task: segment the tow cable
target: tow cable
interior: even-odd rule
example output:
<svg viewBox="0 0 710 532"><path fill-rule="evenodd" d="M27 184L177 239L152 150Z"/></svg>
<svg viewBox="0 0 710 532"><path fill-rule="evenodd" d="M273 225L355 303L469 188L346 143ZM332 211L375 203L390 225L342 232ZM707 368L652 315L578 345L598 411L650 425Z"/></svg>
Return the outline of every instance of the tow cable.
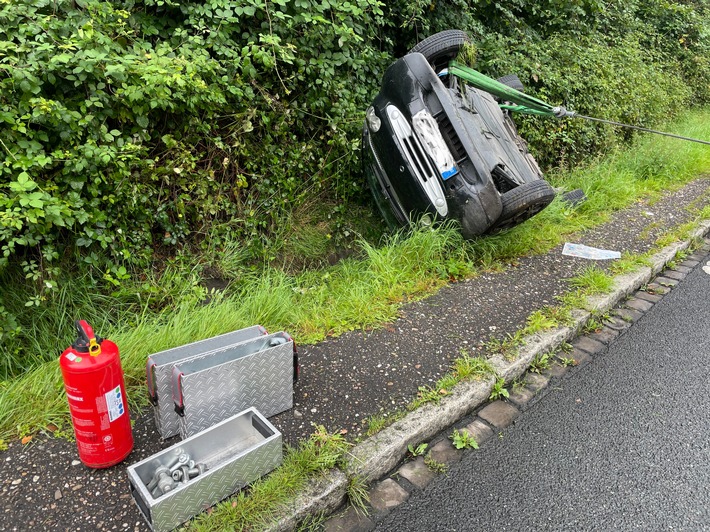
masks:
<svg viewBox="0 0 710 532"><path fill-rule="evenodd" d="M554 106L510 87L473 69L452 61L445 72L463 80L476 88L490 93L504 101L514 104L501 104L500 108L520 113L561 118L578 118L641 131L703 144L710 145L710 141L706 141L619 122L586 116L568 110L562 106Z"/></svg>

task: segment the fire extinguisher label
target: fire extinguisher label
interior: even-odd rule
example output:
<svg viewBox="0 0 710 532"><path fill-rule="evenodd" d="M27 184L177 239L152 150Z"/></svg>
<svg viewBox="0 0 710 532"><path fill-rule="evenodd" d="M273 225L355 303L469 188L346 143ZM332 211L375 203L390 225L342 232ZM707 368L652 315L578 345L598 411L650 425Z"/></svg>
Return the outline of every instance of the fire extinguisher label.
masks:
<svg viewBox="0 0 710 532"><path fill-rule="evenodd" d="M105 397L110 422L112 422L124 414L125 408L120 386L117 386L116 388L108 392L104 395Z"/></svg>

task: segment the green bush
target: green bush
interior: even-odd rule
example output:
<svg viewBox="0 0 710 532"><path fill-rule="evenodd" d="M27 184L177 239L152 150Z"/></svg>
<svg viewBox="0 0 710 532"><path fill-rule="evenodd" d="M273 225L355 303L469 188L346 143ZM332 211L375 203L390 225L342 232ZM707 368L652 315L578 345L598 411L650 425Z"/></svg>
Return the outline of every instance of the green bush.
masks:
<svg viewBox="0 0 710 532"><path fill-rule="evenodd" d="M12 257L36 246L48 264L67 248L84 248L83 259L98 266L103 260L146 265L156 247L181 245L214 223L224 222L243 239L266 235L283 210L325 188L346 200L362 188L352 172L360 114L371 95L371 81L380 77L384 55L373 48L371 36L382 12L375 0L315 2L309 0L174 2L169 1L121 2L35 0L0 4L0 120L4 126L0 198L0 237L3 265Z"/></svg>
<svg viewBox="0 0 710 532"><path fill-rule="evenodd" d="M692 90L684 81L679 69L665 63L658 52L644 49L638 35L629 35L610 47L599 34L585 37L559 34L535 45L520 43L513 38L493 37L483 42L478 51L480 67L495 76L513 72L519 75L530 92L554 105L562 105L584 115L645 127L653 126L675 115L690 101ZM522 136L529 142L534 153L542 164L548 167L562 164L573 165L592 155L606 152L621 140L630 140L631 134L629 129L615 129L579 119L556 120L528 117L518 118Z"/></svg>

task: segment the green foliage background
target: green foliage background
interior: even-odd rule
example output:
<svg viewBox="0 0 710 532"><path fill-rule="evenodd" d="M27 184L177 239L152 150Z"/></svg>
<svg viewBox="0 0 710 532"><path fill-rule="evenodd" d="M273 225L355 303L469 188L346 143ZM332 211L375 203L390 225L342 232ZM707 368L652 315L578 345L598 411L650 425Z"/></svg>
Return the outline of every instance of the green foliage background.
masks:
<svg viewBox="0 0 710 532"><path fill-rule="evenodd" d="M301 208L319 204L334 219L346 219L355 204L370 201L359 167L360 130L364 113L388 64L423 38L442 29L459 28L470 32L476 48L476 68L494 77L516 72L534 95L589 115L647 126L669 118L683 107L710 101L710 8L702 0L511 0L397 0L385 3L373 0L216 0L192 1L0 0L0 344L22 333L23 323L10 287L23 283L32 287L19 303L37 312L71 292L61 284L86 272L89 290L114 289L131 276L150 277L149 270L190 249L202 254L237 246L241 261L269 258L277 235ZM521 120L521 132L544 167L574 165L629 138L627 133L579 121L549 121L528 117Z"/></svg>

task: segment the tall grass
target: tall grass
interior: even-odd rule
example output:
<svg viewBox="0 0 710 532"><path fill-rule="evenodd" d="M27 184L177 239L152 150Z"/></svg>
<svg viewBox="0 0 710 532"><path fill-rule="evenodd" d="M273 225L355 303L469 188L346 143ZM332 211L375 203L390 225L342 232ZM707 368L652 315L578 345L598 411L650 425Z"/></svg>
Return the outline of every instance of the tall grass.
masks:
<svg viewBox="0 0 710 532"><path fill-rule="evenodd" d="M465 243L453 225L396 234L378 246L363 240L354 259L346 259L334 266L291 275L273 268L242 274L240 281L223 294L213 294L205 305L206 292L193 271L177 264L158 277L147 276L139 282L137 292L119 286L114 297L93 295L89 280L75 280L62 288L54 301L31 318L31 353L18 353L6 349L0 355L24 374L0 382L0 438L41 429L49 424L60 425L68 419L56 356L72 339L71 323L79 316L91 322L99 335L111 338L119 345L132 408L145 404L144 365L147 354L258 323L270 330L288 330L300 343L316 341L348 330L375 327L395 318L402 302L430 294L454 278L470 277L482 268L494 268L527 254L545 252L571 234L599 224L620 209L641 198L654 199L661 191L675 188L710 170L710 147L666 138L645 136L632 147L567 174L553 173L549 176L554 185L567 189L584 188L589 200L574 210L558 200L531 220L510 231ZM671 128L676 133L710 139L710 107L687 114Z"/></svg>
<svg viewBox="0 0 710 532"><path fill-rule="evenodd" d="M466 258L460 234L452 227L414 232L407 239L402 235L395 235L388 245L378 248L362 242L365 260L346 260L331 268L291 276L270 268L246 278L228 295L214 295L207 305L189 291L158 313L131 314L123 312L120 320L99 319L94 323L97 333L116 342L119 348L132 408L146 404L144 365L148 354L258 323L273 331L286 329L301 342L310 342L354 328L372 327L395 318L399 304L406 298L417 297L445 284L444 275L453 257ZM36 363L24 376L0 382L0 438L36 430L51 424L59 426L67 419L67 405L63 395L57 360ZM60 345L49 333L41 340L51 346L56 356L69 342ZM91 307L91 303L84 302L86 306L71 309L79 314ZM62 315L70 324L75 316L63 310ZM106 316L89 314L88 319ZM107 303L105 310L116 309Z"/></svg>
<svg viewBox="0 0 710 532"><path fill-rule="evenodd" d="M56 290L50 294L51 299L40 306L25 307L30 292L22 289L6 290L3 294L3 302L6 308L11 309L17 308L24 318L22 326L13 341L0 342L0 378L26 373L40 364L57 357L60 351L59 345L69 346L71 326L77 315L84 317L99 330L106 330L123 312L122 304L113 298L96 293L90 289L86 278L78 278L72 283L59 283ZM25 279L18 275L5 275L0 282L4 286L22 287Z"/></svg>
<svg viewBox="0 0 710 532"><path fill-rule="evenodd" d="M583 210L590 215L599 210L616 209L622 208L634 200L640 195L652 195L660 191L677 188L691 178L707 172L710 168L710 147L706 145L649 134L638 136L636 143L629 149L619 150L600 160L567 174L554 174L550 177L554 184L558 182L569 188L583 188L587 193L589 200ZM710 141L710 125L708 121L710 109L704 108L685 112L670 128L674 133L703 140Z"/></svg>

